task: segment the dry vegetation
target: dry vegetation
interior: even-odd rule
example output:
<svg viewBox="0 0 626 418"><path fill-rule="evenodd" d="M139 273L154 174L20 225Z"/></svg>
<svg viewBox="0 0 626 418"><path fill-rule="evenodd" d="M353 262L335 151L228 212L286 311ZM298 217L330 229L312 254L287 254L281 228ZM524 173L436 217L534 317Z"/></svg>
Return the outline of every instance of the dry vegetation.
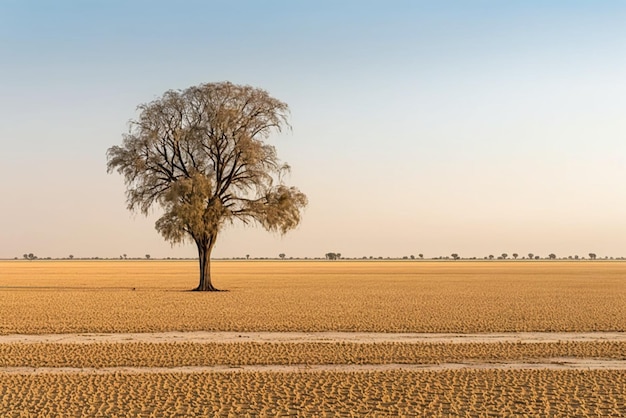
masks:
<svg viewBox="0 0 626 418"><path fill-rule="evenodd" d="M626 329L626 263L614 262L278 262L214 262L215 285L231 291L216 293L188 293L197 283L197 264L192 262L130 261L59 261L45 262L12 261L0 263L0 333L138 332L212 330L239 331L327 331L429 332L566 331L620 331Z"/></svg>
<svg viewBox="0 0 626 418"><path fill-rule="evenodd" d="M34 262L0 262L0 333L141 332L212 330L235 331L353 331L401 332L625 331L626 325L626 262L216 262L215 285L232 291L216 293L188 293L196 284L197 265L191 262L134 261L92 261ZM492 416L512 415L573 416L626 416L626 373L622 370L496 370L462 369L442 371L415 371L401 370L342 372L337 371L157 373L0 373L0 416L265 416L413 416L417 415ZM626 359L626 342L605 341L550 343L457 343L257 342L215 343L178 342L54 343L0 343L0 368L19 367L128 368L226 365L431 364L471 361L496 362L503 361L539 362L547 358Z"/></svg>
<svg viewBox="0 0 626 418"><path fill-rule="evenodd" d="M537 361L542 359L562 357L575 358L626 359L626 343L616 342L592 342L534 343L414 344L390 343L365 344L361 343L256 343L251 342L226 344L208 343L132 343L58 344L0 344L0 367L69 367L92 368L119 367L165 367L233 365L366 364L433 364L479 360L487 362L508 361Z"/></svg>
<svg viewBox="0 0 626 418"><path fill-rule="evenodd" d="M11 417L59 415L60 410L64 416L142 416L366 416L513 416L622 416L626 410L626 374L620 371L569 371L531 370L512 371L490 370L455 370L442 372L405 372L401 371L360 373L313 372L307 373L272 373L126 374L92 375L69 374L27 375L0 375L0 410L3 416Z"/></svg>

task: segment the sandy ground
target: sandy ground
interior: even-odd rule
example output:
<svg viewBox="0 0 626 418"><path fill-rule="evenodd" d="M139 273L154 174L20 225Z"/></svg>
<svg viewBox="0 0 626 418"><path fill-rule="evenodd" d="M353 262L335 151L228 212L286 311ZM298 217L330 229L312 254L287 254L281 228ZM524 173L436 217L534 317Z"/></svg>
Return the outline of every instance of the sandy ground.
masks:
<svg viewBox="0 0 626 418"><path fill-rule="evenodd" d="M186 291L196 286L197 264L189 262L0 262L0 417L51 416L588 416L626 416L626 262L455 263L401 262L215 262L216 286L231 291L208 294Z"/></svg>
<svg viewBox="0 0 626 418"><path fill-rule="evenodd" d="M293 373L267 372L232 373L127 373L93 374L68 373L54 374L0 374L0 417L72 416L113 417L187 417L194 416L227 417L303 416L310 417L414 417L418 416L447 417L495 417L506 416L593 417L626 416L626 373L622 370L499 370L462 369L458 370L430 371L331 372L317 371Z"/></svg>
<svg viewBox="0 0 626 418"><path fill-rule="evenodd" d="M521 332L499 333L457 334L433 333L376 333L354 332L164 332L160 333L134 333L96 334L92 333L80 334L40 334L30 335L22 334L0 335L0 344L17 343L55 343L59 344L106 343L164 343L179 342L202 343L239 343L246 342L269 343L315 343L319 342L382 343L442 343L451 344L474 343L547 343L570 342L626 342L626 332Z"/></svg>
<svg viewBox="0 0 626 418"><path fill-rule="evenodd" d="M138 334L61 334L0 336L0 348L5 358L0 358L0 374L85 373L89 374L140 373L273 372L327 371L340 372L362 372L404 370L416 371L423 370L437 371L467 368L509 370L537 369L558 370L626 370L626 359L623 348L626 341L626 333L504 333L482 334L398 334L327 332L313 333L289 332L258 332L244 333L222 332L170 332ZM428 357L427 353L411 352L411 348L425 347L440 352L437 357ZM212 347L203 356L191 355L199 347ZM307 347L310 355L297 354L296 347ZM177 363L167 361L167 352L181 360ZM586 351L567 350L574 345L588 347ZM536 346L545 347L538 353L524 349ZM450 347L465 347L459 352L448 353ZM337 352L351 353L342 361ZM317 355L330 349L334 356ZM234 353L244 358L233 358L223 353ZM96 351L83 351L80 347L92 347ZM114 347L129 347L129 350L115 350ZM399 355L401 348L407 349L407 354ZM395 352L398 357L385 355ZM272 357L267 354L283 352Z"/></svg>
<svg viewBox="0 0 626 418"><path fill-rule="evenodd" d="M197 264L190 261L75 261L0 261L0 334L131 333L198 331L253 332L259 331L298 332L460 333L509 332L567 332L626 331L626 263L622 262L373 262L348 261L335 263L321 261L251 262L214 262L213 267L216 287L230 291L214 293L189 292L197 283Z"/></svg>
<svg viewBox="0 0 626 418"><path fill-rule="evenodd" d="M359 364L299 365L251 365L231 366L227 365L211 366L152 367L115 367L93 368L58 367L42 367L38 368L20 367L12 367L0 368L0 374L48 374L52 373L61 374L70 373L93 374L105 374L128 373L138 374L149 373L211 373L220 372L224 373L243 372L356 372L405 371L437 371L467 369L518 370L540 369L551 370L626 370L626 360L583 359L569 358L552 358L550 359L543 359L533 362L522 362L516 361L491 363L478 361L457 363L425 364Z"/></svg>

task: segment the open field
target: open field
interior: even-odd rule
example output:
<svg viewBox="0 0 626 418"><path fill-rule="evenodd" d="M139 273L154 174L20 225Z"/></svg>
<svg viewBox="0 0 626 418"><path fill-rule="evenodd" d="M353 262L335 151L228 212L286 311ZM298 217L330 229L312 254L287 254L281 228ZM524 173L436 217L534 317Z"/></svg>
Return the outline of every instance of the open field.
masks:
<svg viewBox="0 0 626 418"><path fill-rule="evenodd" d="M626 360L626 343L604 342L525 343L425 344L383 343L372 344L350 343L259 343L249 342L220 344L216 343L106 343L84 344L0 344L0 367L27 367L31 368L52 367L96 368L113 367L178 367L182 366L247 365L399 364L432 364L474 361L490 362L517 361L539 361L546 358L586 358Z"/></svg>
<svg viewBox="0 0 626 418"><path fill-rule="evenodd" d="M215 284L230 292L208 293L187 292L196 285L197 264L191 262L129 261L0 262L0 415L9 417L58 415L83 416L406 416L424 415L465 416L539 415L560 416L626 416L626 262L215 262Z"/></svg>
<svg viewBox="0 0 626 418"><path fill-rule="evenodd" d="M139 261L4 261L0 266L0 334L26 333L146 332L183 331L307 331L428 332L593 331L626 331L626 263L618 262L291 262L213 262L215 285L231 292L209 293L186 292L197 284L197 266L195 262Z"/></svg>
<svg viewBox="0 0 626 418"><path fill-rule="evenodd" d="M42 416L77 416L97 416L101 417L130 416L142 417L157 416L388 416L558 416L566 417L603 416L623 416L626 409L626 374L622 371L482 370L455 370L439 372L409 372L405 371L348 373L330 372L288 373L263 372L127 374L84 375L78 374L0 375L0 412L7 417Z"/></svg>

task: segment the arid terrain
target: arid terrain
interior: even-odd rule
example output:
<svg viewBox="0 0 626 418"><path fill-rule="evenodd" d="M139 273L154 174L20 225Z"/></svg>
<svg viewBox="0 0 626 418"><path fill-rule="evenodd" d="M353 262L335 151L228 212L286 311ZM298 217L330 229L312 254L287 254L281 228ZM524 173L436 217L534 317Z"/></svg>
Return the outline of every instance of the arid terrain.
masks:
<svg viewBox="0 0 626 418"><path fill-rule="evenodd" d="M191 415L274 416L399 416L432 415L487 416L499 415L626 416L626 263L602 261L431 262L427 261L214 261L214 285L229 292L207 293L189 292L197 283L197 263L189 261L3 261L0 268L0 416L88 415L93 416L187 416Z"/></svg>

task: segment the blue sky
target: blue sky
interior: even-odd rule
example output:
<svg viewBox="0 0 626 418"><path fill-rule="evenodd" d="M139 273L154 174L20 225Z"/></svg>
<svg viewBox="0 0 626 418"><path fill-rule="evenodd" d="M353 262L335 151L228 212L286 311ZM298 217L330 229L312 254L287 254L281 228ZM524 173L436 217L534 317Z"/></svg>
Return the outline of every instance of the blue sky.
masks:
<svg viewBox="0 0 626 418"><path fill-rule="evenodd" d="M138 104L152 100L168 89L182 89L199 83L225 80L261 87L291 106L293 132L273 137L280 156L294 168L289 181L308 194L310 202L301 227L282 238L255 228L234 227L222 232L214 256L320 256L332 250L348 256L398 256L422 253L428 257L458 253L465 257L505 253L626 255L626 117L626 4L622 2L464 1L300 1L178 1L0 1L0 112L2 211L0 218L0 257L9 258L31 251L41 256L144 256L194 256L193 245L170 247L153 229L156 215L146 218L126 212L122 178L106 174L105 149L119 143Z"/></svg>

